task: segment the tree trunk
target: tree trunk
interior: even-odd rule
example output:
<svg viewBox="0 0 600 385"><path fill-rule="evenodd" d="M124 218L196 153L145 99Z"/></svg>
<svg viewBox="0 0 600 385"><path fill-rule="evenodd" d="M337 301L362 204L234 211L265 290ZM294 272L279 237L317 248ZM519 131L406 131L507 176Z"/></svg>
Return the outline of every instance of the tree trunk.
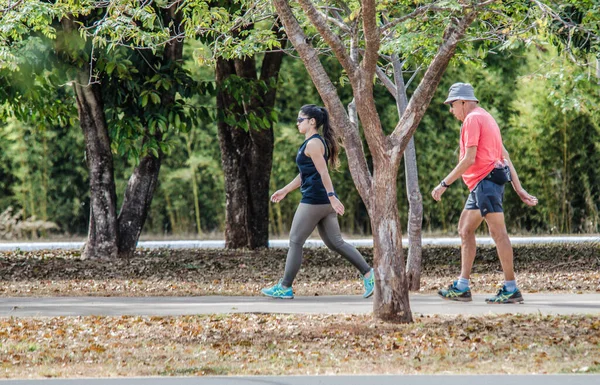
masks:
<svg viewBox="0 0 600 385"><path fill-rule="evenodd" d="M269 204L269 188L274 140L272 124L268 129L259 129L252 127L247 131L227 125L221 118L218 123L219 139L222 156L222 163L225 180L226 202L226 224L225 233L226 249L246 248L254 249L268 246ZM224 113L230 112L237 114L257 112L262 108L268 115L274 106L276 87L269 87L267 92L257 96L249 104L242 106L221 87L231 75L236 75L249 81L256 81L258 77L254 57L243 60L228 61L221 59L217 60L216 76L217 86L217 108ZM265 53L259 80L269 84L273 80L277 80L283 57L283 51Z"/></svg>
<svg viewBox="0 0 600 385"><path fill-rule="evenodd" d="M88 237L83 254L86 258L99 258L108 259L117 257L118 251L118 241L114 171L111 146L103 104L101 89L99 84L90 82L90 69L89 64L85 63L77 71L74 84L74 88L80 125L83 131L86 149L86 160L89 172L90 186L90 213ZM67 17L60 20L65 33L57 43L57 51L63 51L66 44L62 39L68 39L78 36L74 20ZM71 52L63 52L68 56Z"/></svg>
<svg viewBox="0 0 600 385"><path fill-rule="evenodd" d="M85 258L117 258L118 246L118 241L116 207L116 198L113 161L109 137L102 102L100 87L96 84L87 85L89 81L89 70L85 68L78 73L75 88L75 92L80 123L84 136L86 147L86 156L90 181L90 214L88 239L85 245L84 254Z"/></svg>
<svg viewBox="0 0 600 385"><path fill-rule="evenodd" d="M161 165L162 155L160 153L158 158L148 155L142 158L139 165L135 168L128 182L118 220L119 228L119 256L127 258L133 256L138 241L149 211L153 195L158 181L158 177Z"/></svg>
<svg viewBox="0 0 600 385"><path fill-rule="evenodd" d="M402 245L402 235L398 213L396 179L399 162L399 155L394 155L395 159L388 159L384 162L373 160L378 164L384 166L376 167L374 174L374 193L372 197L372 207L369 213L373 231L374 253L374 263L376 274L375 286L376 285L373 308L375 316L385 321L407 323L412 321L412 314L410 308L407 280L404 271L404 259Z"/></svg>
<svg viewBox="0 0 600 385"><path fill-rule="evenodd" d="M407 230L408 238L408 252L406 272L409 291L410 290L416 291L420 289L420 279L422 268L422 221L423 209L422 196L419 188L418 177L418 171L414 139L412 136L408 145L404 152L404 163L405 167L407 195L409 203L409 210ZM397 54L393 54L392 57L396 90L396 101L399 118L401 118L408 104L408 100L402 70L402 65Z"/></svg>
<svg viewBox="0 0 600 385"><path fill-rule="evenodd" d="M409 211L407 231L409 244L406 270L408 286L409 290L416 291L420 290L420 280L422 268L422 225L423 207L422 196L419 188L415 144L412 137L404 153L404 158L406 178L406 186L409 203Z"/></svg>
<svg viewBox="0 0 600 385"><path fill-rule="evenodd" d="M118 219L118 249L119 257L132 257L144 225L146 221L152 200L157 184L162 161L164 155L159 148L157 157L149 153L141 159L139 165L135 168L128 182ZM183 45L183 39L173 39L166 45L162 59L163 65L182 61ZM176 11L180 2L174 2L169 9L162 9L164 24L169 26L172 37L178 33L177 28L181 24L182 14ZM165 90L161 96L162 107L172 105L176 99L172 90ZM158 130L153 136L159 144L162 140L162 133ZM145 141L150 137L147 129Z"/></svg>
<svg viewBox="0 0 600 385"><path fill-rule="evenodd" d="M221 152L222 167L225 181L226 205L226 221L225 234L226 248L242 248L248 245L248 216L247 209L249 205L247 195L248 189L246 176L243 168L251 166L245 163L244 156L247 152L248 139L246 133L241 129L237 129L227 124L223 119L219 119L218 124L219 141ZM233 61L218 58L216 65L217 110L225 115L225 111L240 113L239 107L232 96L223 87L225 82L230 76L235 75L235 69Z"/></svg>

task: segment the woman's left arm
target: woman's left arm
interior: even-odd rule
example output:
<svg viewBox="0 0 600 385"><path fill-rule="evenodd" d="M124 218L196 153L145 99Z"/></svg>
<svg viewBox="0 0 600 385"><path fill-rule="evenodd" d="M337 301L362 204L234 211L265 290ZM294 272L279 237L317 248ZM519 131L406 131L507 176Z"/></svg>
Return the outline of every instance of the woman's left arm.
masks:
<svg viewBox="0 0 600 385"><path fill-rule="evenodd" d="M313 139L308 142L305 150L305 154L310 157L321 177L324 186L327 192L334 192L333 184L329 175L326 161L324 157L325 148L320 139ZM335 195L329 197L330 202L337 214L342 215L344 214L345 209L343 205Z"/></svg>

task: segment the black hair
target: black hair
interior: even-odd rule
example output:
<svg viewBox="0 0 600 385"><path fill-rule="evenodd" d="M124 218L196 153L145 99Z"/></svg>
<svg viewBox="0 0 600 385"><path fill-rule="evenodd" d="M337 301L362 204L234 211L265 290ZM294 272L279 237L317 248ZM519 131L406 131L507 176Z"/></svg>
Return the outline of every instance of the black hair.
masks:
<svg viewBox="0 0 600 385"><path fill-rule="evenodd" d="M329 113L324 107L320 107L312 104L302 106L300 110L302 114L311 119L315 119L317 129L322 126L323 135L327 148L328 160L330 165L337 168L338 162L338 148L333 130L329 123Z"/></svg>

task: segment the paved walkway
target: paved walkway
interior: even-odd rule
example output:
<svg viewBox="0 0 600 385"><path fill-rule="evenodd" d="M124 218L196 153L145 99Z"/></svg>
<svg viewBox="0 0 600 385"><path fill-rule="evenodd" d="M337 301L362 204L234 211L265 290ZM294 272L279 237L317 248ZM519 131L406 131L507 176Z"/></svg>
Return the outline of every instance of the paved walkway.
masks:
<svg viewBox="0 0 600 385"><path fill-rule="evenodd" d="M600 235L592 235L588 236L555 236L533 237L510 237L512 245L538 244L550 244L563 243L567 244L584 243L600 244ZM163 248L174 249L205 248L224 248L225 242L221 240L202 241L198 240L182 240L178 241L139 241L137 247L151 249ZM57 249L63 249L67 250L80 249L84 246L84 242L6 242L0 244L0 251L12 251L17 250L27 251ZM460 246L460 238L447 238L423 238L422 241L423 246ZM346 239L347 242L358 247L373 247L373 241L370 237L369 239ZM269 240L269 247L276 248L289 248L289 241L285 239L283 240ZM324 247L324 243L318 239L310 239L305 243L305 247ZM494 245L493 240L489 237L477 237L477 245ZM408 243L408 239L403 239L404 246Z"/></svg>
<svg viewBox="0 0 600 385"><path fill-rule="evenodd" d="M32 298L28 297L14 298L0 297L0 317L63 316L109 315L155 315L160 316L224 313L312 313L333 314L337 313L364 314L372 312L372 299L363 299L358 295L353 296L323 296L297 297L292 300L277 300L265 297L206 296L202 297L64 297ZM517 313L526 314L538 313L545 314L600 314L600 294L525 294L525 304L489 305L484 302L485 295L474 295L473 302L466 303L443 300L436 295L412 294L410 298L412 312L420 314L470 314L475 315Z"/></svg>

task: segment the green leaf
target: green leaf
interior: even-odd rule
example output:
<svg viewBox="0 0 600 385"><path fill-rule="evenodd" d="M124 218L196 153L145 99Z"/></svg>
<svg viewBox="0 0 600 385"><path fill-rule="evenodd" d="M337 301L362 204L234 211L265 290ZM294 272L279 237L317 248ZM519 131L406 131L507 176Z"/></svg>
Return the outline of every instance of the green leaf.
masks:
<svg viewBox="0 0 600 385"><path fill-rule="evenodd" d="M160 104L161 100L159 95L155 92L151 92L150 95L151 99L154 104Z"/></svg>

